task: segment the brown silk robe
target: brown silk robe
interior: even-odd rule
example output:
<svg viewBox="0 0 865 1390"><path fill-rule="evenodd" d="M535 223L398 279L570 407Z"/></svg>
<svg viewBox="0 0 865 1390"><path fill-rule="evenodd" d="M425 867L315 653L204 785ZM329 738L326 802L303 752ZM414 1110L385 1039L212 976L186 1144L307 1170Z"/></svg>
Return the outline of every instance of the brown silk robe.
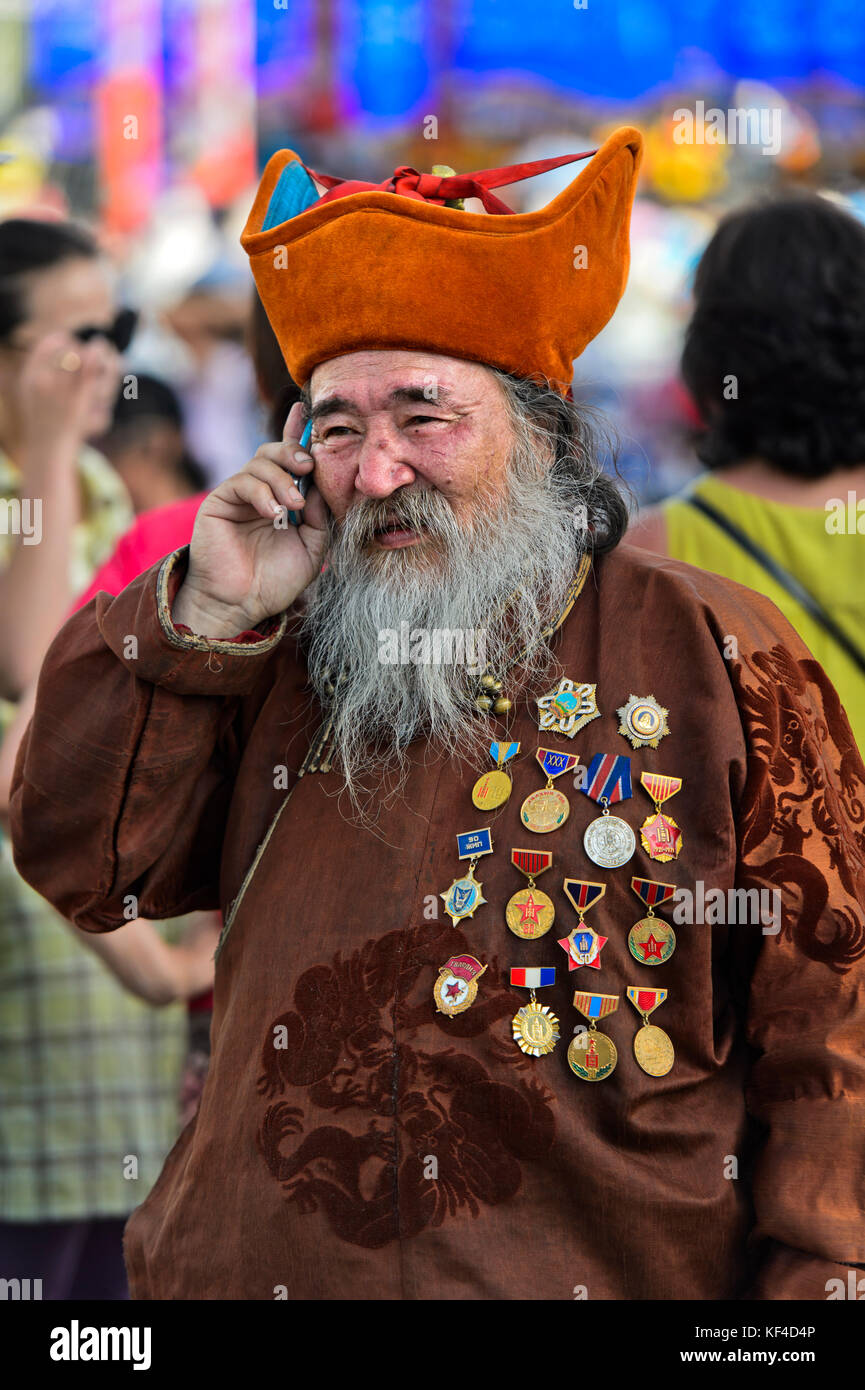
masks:
<svg viewBox="0 0 865 1390"><path fill-rule="evenodd" d="M184 571L185 552L144 574L115 599L103 594L64 626L44 663L35 715L17 765L12 819L17 862L24 876L85 931L122 926L125 894L150 918L221 906L228 920L217 963L212 1061L199 1112L177 1141L155 1188L127 1225L126 1256L136 1299L434 1299L718 1299L733 1297L826 1299L826 1282L864 1261L865 771L836 692L787 623L767 600L719 577L624 546L597 562L556 643L563 674L596 684L600 715L572 740L538 732L534 706L520 700L507 729L490 721L490 737L521 740L510 802L490 815L471 804L472 771L417 744L405 802L383 809L379 839L341 818L337 774L294 776L320 718L292 637L283 633L247 647L183 637L170 627L170 602ZM520 802L544 782L533 754L540 744L573 752L630 754L634 797L614 808L636 831L653 808L638 782L642 769L683 776L684 788L666 808L684 830L680 857L665 865L638 851L623 869L604 871L585 858L581 835L599 809L563 777L571 818L555 833L536 837L519 825ZM626 933L645 911L629 885L633 874L687 886L781 888L786 903L781 932L765 936L759 925L679 925L673 958L652 969L630 957ZM565 1047L581 1017L571 1005L575 988L622 996L618 1010L599 1025L617 1044L619 1064L607 1081L586 1084L569 1070ZM556 902L556 925L541 941L522 942L505 928L504 904L525 882L509 862L514 845L552 850L553 866L539 884ZM512 1042L511 1018L529 995L508 985L510 965L556 965L556 984L538 995L560 1018L562 1039L551 1056L528 1058ZM606 897L587 919L606 937L601 969L569 970L558 942L577 922L561 890L564 875L605 881ZM455 930L438 895L460 874L455 834L490 824L495 849L476 869L487 903ZM624 991L629 984L669 989L653 1020L673 1038L677 1061L663 1079L643 1074L631 1049L640 1022ZM487 963L474 1006L454 1019L436 1013L431 991L440 965L461 950ZM614 711L631 695L653 694L669 711L670 734L654 749L631 750Z"/></svg>

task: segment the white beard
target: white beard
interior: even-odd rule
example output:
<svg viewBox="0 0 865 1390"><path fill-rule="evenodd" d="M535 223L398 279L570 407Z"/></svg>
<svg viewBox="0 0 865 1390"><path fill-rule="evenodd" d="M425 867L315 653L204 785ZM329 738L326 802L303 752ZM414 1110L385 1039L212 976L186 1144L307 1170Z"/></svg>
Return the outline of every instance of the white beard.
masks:
<svg viewBox="0 0 865 1390"><path fill-rule="evenodd" d="M307 646L309 677L323 705L330 704L326 686L343 670L333 714L332 749L353 807L369 823L376 806L400 792L407 771L406 748L418 736L480 769L489 765L490 722L476 707L479 671L469 664L480 654L482 668L501 678L513 657L525 648L530 652L503 690L511 700L518 690L537 689L555 665L548 646L538 635L561 614L585 541L576 517L585 514L586 488L571 475L559 476L526 445L516 445L509 462L505 495L492 500L478 496L469 524L458 520L444 495L435 489L402 488L383 501L365 500L354 505L340 524L332 523L328 567L307 592L302 636ZM408 633L463 633L466 661L404 660ZM372 549L369 543L377 528L392 518L427 535L426 543L393 550ZM425 645L435 657L435 638L410 643L413 651Z"/></svg>

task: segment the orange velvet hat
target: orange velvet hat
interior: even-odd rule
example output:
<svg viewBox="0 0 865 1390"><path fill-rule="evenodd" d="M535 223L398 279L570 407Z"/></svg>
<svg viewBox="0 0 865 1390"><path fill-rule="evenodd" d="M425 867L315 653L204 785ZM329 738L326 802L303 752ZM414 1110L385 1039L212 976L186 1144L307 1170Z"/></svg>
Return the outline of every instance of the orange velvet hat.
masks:
<svg viewBox="0 0 865 1390"><path fill-rule="evenodd" d="M293 379L303 386L319 362L364 349L422 350L482 362L520 377L547 378L563 395L570 387L573 361L612 316L626 283L629 260L628 227L643 142L638 130L626 126L613 132L569 186L542 210L513 214L489 190L585 155L446 178L402 167L381 187L343 181L309 171L291 149L277 152L267 164L242 237L260 295ZM446 204L467 196L480 196L487 211L475 214ZM284 189L293 176L304 181L306 193ZM309 174L329 190L320 197Z"/></svg>

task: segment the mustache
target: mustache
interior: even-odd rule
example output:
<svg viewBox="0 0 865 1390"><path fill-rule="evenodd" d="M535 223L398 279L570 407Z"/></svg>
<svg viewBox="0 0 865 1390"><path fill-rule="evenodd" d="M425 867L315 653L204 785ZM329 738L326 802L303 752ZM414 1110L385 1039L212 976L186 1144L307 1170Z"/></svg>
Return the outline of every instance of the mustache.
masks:
<svg viewBox="0 0 865 1390"><path fill-rule="evenodd" d="M335 523L333 539L341 546L361 549L383 531L389 529L405 529L423 533L434 539L447 540L453 537L460 529L451 505L445 496L437 488L408 488L399 490L384 499L364 499L354 504L339 523Z"/></svg>

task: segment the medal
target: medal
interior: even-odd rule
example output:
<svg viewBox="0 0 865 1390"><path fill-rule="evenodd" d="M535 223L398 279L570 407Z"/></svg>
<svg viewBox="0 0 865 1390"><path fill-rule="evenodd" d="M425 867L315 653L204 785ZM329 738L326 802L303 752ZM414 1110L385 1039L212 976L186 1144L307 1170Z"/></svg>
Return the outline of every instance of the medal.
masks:
<svg viewBox="0 0 865 1390"><path fill-rule="evenodd" d="M634 749L644 746L657 748L660 739L670 733L667 721L669 711L658 703L653 696L639 697L631 694L627 704L617 710L621 720L618 732L628 739Z"/></svg>
<svg viewBox="0 0 865 1390"><path fill-rule="evenodd" d="M520 813L521 823L533 833L548 833L559 828L568 818L570 806L566 796L553 787L553 779L562 775L576 766L578 760L576 755L567 754L550 749L538 748L536 758L547 775L546 787L530 794L523 802Z"/></svg>
<svg viewBox="0 0 865 1390"><path fill-rule="evenodd" d="M635 833L625 821L609 813L609 805L632 796L630 758L622 755L598 754L592 760L587 770L587 782L582 791L602 807L602 815L590 823L585 832L583 841L586 854L595 864L605 868L621 868L632 856L636 847Z"/></svg>
<svg viewBox="0 0 865 1390"><path fill-rule="evenodd" d="M569 957L569 971L584 966L601 969L600 953L608 938L601 936L585 924L584 913L605 895L606 884L567 878L563 881L563 890L578 914L579 924L568 936L557 941Z"/></svg>
<svg viewBox="0 0 865 1390"><path fill-rule="evenodd" d="M468 874L454 880L447 890L438 895L444 900L446 910L455 928L460 920L472 917L479 906L487 901L482 894L482 884L474 878L474 871L478 857L492 852L491 831L487 828L457 835L459 860L469 859Z"/></svg>
<svg viewBox="0 0 865 1390"><path fill-rule="evenodd" d="M559 1020L548 1007L538 1004L535 992L537 988L555 984L555 967L512 967L510 971L510 982L512 986L531 988L530 1003L521 1008L512 1020L513 1039L525 1054L537 1057L551 1053L559 1039Z"/></svg>
<svg viewBox="0 0 865 1390"><path fill-rule="evenodd" d="M505 804L509 798L512 788L512 780L509 774L503 770L504 766L519 750L520 742L502 743L493 741L490 745L490 753L496 764L495 770L484 774L477 779L472 790L472 801L479 810L494 810Z"/></svg>
<svg viewBox="0 0 865 1390"><path fill-rule="evenodd" d="M564 677L553 690L537 700L539 712L539 726L542 731L556 733L571 737L591 721L600 716L595 694L597 685L575 682Z"/></svg>
<svg viewBox="0 0 865 1390"><path fill-rule="evenodd" d="M525 849L511 849L511 862L528 880L528 888L520 890L511 897L506 906L506 920L508 928L521 939L536 939L544 935L554 923L555 907L551 899L535 887L535 877L552 866L552 852L536 851Z"/></svg>
<svg viewBox="0 0 865 1390"><path fill-rule="evenodd" d="M675 1058L673 1044L666 1032L655 1025L649 1025L648 1015L666 999L668 991L664 989L646 989L628 986L627 996L643 1019L643 1027L639 1029L634 1040L634 1054L640 1068L650 1076L659 1077L666 1075L672 1068Z"/></svg>
<svg viewBox="0 0 865 1390"><path fill-rule="evenodd" d="M567 1055L569 1064L576 1075L585 1081L599 1081L611 1075L617 1063L617 1051L612 1039L597 1030L596 1020L607 1016L618 1008L619 995L605 995L579 991L574 994L573 1004L575 1008L591 1021L589 1029L575 1036L570 1042Z"/></svg>
<svg viewBox="0 0 865 1390"><path fill-rule="evenodd" d="M676 885L659 882L632 876L631 885L633 890L648 907L648 915L640 920L631 928L628 938L628 946L632 956L642 964L653 966L661 964L668 960L675 950L676 938L672 927L665 921L654 915L654 907L668 901L676 893Z"/></svg>
<svg viewBox="0 0 865 1390"><path fill-rule="evenodd" d="M642 772L640 782L655 804L655 815L647 818L640 829L642 847L651 858L665 863L677 857L682 846L682 831L675 821L661 812L661 805L681 789L684 779L660 774Z"/></svg>
<svg viewBox="0 0 865 1390"><path fill-rule="evenodd" d="M477 981L487 968L473 956L465 954L452 956L443 966L439 967L439 976L435 983L433 990L437 1011L451 1017L468 1009L476 999L478 988Z"/></svg>

